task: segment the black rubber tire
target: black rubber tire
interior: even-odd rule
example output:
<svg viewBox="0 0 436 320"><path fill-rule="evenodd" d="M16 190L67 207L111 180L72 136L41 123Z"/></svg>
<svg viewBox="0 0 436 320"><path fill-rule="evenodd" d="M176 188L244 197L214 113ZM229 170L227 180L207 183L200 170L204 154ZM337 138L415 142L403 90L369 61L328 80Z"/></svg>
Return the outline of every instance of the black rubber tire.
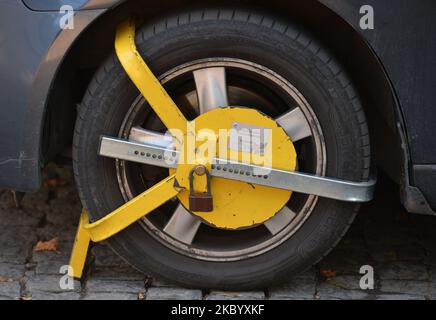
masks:
<svg viewBox="0 0 436 320"><path fill-rule="evenodd" d="M312 38L291 24L254 12L239 10L212 10L208 9L171 16L137 29L136 42L140 53L155 74L159 75L173 67L196 59L219 56L245 59L265 66L289 80L305 97L313 108L322 128L327 148L327 176L359 181L368 179L370 163L370 151L368 131L364 113L353 85L334 58ZM265 288L309 267L318 261L332 249L345 233L354 218L359 205L321 198L310 216L299 230L285 242L264 254L249 259L225 263L196 260L171 250L149 236L139 224L135 224L108 240L111 247L121 256L139 270L171 281L186 287L246 290L256 288ZM123 119L138 92L123 70L114 53L103 64L94 77L81 104L75 129L73 155L75 176L81 200L94 220L102 217L122 204L123 200L116 179L114 160L98 156L99 138L102 134L117 136Z"/></svg>

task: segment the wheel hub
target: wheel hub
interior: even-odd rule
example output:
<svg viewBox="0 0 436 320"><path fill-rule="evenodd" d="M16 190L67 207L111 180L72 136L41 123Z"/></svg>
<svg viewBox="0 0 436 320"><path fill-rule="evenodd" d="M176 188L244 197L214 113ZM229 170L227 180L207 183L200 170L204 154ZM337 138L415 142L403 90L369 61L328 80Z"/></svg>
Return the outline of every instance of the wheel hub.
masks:
<svg viewBox="0 0 436 320"><path fill-rule="evenodd" d="M216 138L215 142L216 154L228 154L226 159L247 161L251 164L258 164L262 162L268 166L283 170L294 171L296 166L296 152L292 141L282 128L272 119L256 110L247 108L235 107L228 107L211 110L197 117L190 126L193 131L188 131L187 135L204 136L205 132L214 133ZM291 191L237 181L223 178L213 177L211 183L214 206L212 212L191 212L206 222L218 228L229 229L237 229L250 227L264 222L273 216L288 202L291 195ZM179 199L185 208L189 209L189 172L199 163L204 163L205 157L199 154L199 151L204 151L204 141L196 141L195 146L195 163L186 163L186 155L183 163L179 163L176 170L177 183L185 189L177 195ZM194 179L194 190L205 190L205 179ZM255 140L264 144L257 149ZM206 164L218 167L220 163L216 164ZM255 137L258 132L263 137ZM238 134L237 141L233 135ZM238 174L248 174L243 171ZM251 139L247 147L247 141ZM234 141L240 142L235 145ZM245 136L249 132L249 137ZM186 152L190 152L185 148Z"/></svg>

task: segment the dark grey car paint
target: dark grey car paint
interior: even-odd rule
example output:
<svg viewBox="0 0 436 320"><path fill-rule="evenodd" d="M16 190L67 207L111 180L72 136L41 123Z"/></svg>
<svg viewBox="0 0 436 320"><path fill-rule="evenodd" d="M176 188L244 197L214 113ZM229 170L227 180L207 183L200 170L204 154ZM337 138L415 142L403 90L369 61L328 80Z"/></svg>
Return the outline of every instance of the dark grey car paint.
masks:
<svg viewBox="0 0 436 320"><path fill-rule="evenodd" d="M24 191L37 189L40 185L40 150L41 132L46 100L53 77L65 54L78 35L95 19L107 9L124 0L23 0L25 4L16 0L2 0L0 6L0 94L0 186ZM415 175L411 176L413 184L422 190L432 206L436 209L436 183L430 181L436 181L436 139L434 123L436 123L436 108L432 105L436 100L436 92L433 88L436 81L436 63L433 58L436 51L436 20L431 12L435 12L436 3L429 0L422 0L418 4L410 0L386 1L364 0L319 0L343 18L368 42L383 64L391 81L402 110L398 111L399 122L404 117L410 154ZM361 30L358 25L359 21L359 7L365 4L373 5L375 12L376 30ZM76 9L74 30L60 30L58 21L62 15L57 11L62 4L70 4ZM14 26L14 32L10 33L10 26ZM423 37L424 33L431 36Z"/></svg>
<svg viewBox="0 0 436 320"><path fill-rule="evenodd" d="M71 6L75 10L86 10L105 9L109 8L115 4L122 1L116 0L95 0L91 1L89 0L23 0L24 3L29 9L37 11L58 11L63 5L67 5Z"/></svg>
<svg viewBox="0 0 436 320"><path fill-rule="evenodd" d="M404 204L412 210L418 206L425 208L425 199L432 209L436 209L436 92L436 2L432 0L422 0L418 1L408 0L385 1L375 0L355 0L351 1L335 0L322 0L320 1L337 13L358 31L370 45L381 61L391 82L400 106L398 122L403 120L407 136L407 146L410 151L411 165L411 176L407 178L415 188L404 185L406 196L410 199L405 199ZM359 26L359 8L363 5L370 5L374 8L375 24L375 30L361 30ZM421 198L420 191L425 196ZM429 213L427 209L420 209Z"/></svg>
<svg viewBox="0 0 436 320"><path fill-rule="evenodd" d="M0 4L0 115L0 186L25 191L37 190L41 184L40 146L44 113L47 98L53 77L65 54L79 34L95 19L105 11L103 9L95 10L77 11L75 15L75 28L71 30L60 30L59 21L62 15L58 12L37 12L29 10L22 2L14 0L2 0Z"/></svg>

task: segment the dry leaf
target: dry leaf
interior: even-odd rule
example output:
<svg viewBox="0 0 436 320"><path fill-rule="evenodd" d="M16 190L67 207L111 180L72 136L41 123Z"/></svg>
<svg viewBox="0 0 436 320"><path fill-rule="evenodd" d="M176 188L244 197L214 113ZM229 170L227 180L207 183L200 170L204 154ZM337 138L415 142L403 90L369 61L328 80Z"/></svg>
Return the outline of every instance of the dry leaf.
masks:
<svg viewBox="0 0 436 320"><path fill-rule="evenodd" d="M67 184L67 181L63 179L59 178L51 178L53 179L48 179L44 181L44 186L50 188L54 188L59 186L63 186Z"/></svg>
<svg viewBox="0 0 436 320"><path fill-rule="evenodd" d="M13 281L13 279L5 277L0 276L0 283L11 282Z"/></svg>
<svg viewBox="0 0 436 320"><path fill-rule="evenodd" d="M34 249L34 251L56 251L58 250L59 242L59 238L57 237L54 238L48 241L38 241Z"/></svg>
<svg viewBox="0 0 436 320"><path fill-rule="evenodd" d="M332 278L336 276L336 271L334 270L321 270L321 274L327 279L328 279Z"/></svg>
<svg viewBox="0 0 436 320"><path fill-rule="evenodd" d="M145 300L145 292L139 292L138 295L138 300Z"/></svg>

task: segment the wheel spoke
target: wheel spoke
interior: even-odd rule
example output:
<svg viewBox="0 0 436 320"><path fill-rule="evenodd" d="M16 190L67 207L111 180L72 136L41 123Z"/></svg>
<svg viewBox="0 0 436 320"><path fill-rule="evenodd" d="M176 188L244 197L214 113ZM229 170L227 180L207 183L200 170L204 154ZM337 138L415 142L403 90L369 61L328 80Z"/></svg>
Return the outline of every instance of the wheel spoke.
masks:
<svg viewBox="0 0 436 320"><path fill-rule="evenodd" d="M195 81L199 105L200 112L201 114L215 108L228 106L225 67L214 67L212 68L206 68L198 70L193 72Z"/></svg>
<svg viewBox="0 0 436 320"><path fill-rule="evenodd" d="M174 238L182 242L187 244L191 244L201 224L201 220L198 218L190 214L183 206L179 204L168 223L165 225L164 231Z"/></svg>
<svg viewBox="0 0 436 320"><path fill-rule="evenodd" d="M286 206L285 206L277 213L270 219L268 220L264 223L265 227L269 230L272 235L276 234L281 230L289 223L293 220L296 215L296 213L294 212Z"/></svg>
<svg viewBox="0 0 436 320"><path fill-rule="evenodd" d="M179 204L166 226L163 230L173 237L184 243L191 244L201 223L200 219L193 216L181 205ZM129 141L144 143L150 143L165 147L172 143L172 138L153 131L146 130L140 127L133 127L129 136Z"/></svg>
<svg viewBox="0 0 436 320"><path fill-rule="evenodd" d="M286 132L289 135L293 142L297 141L312 135L309 124L301 109L298 107L290 111L277 118L276 121Z"/></svg>

